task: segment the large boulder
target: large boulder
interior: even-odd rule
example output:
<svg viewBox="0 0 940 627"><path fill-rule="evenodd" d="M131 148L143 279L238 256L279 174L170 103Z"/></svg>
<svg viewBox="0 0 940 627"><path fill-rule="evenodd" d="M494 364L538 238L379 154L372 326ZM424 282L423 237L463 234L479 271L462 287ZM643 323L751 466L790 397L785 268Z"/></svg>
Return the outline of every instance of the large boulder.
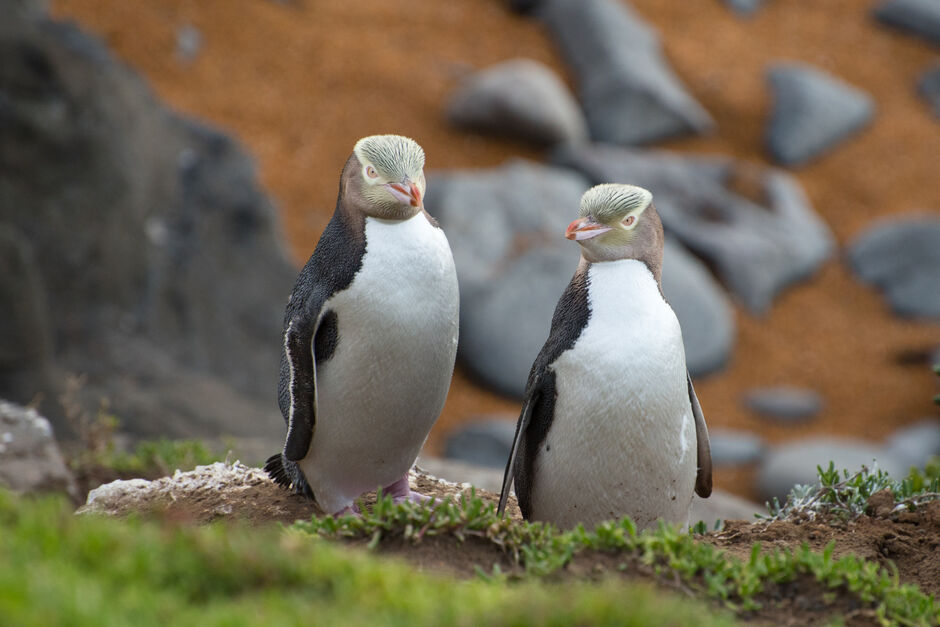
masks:
<svg viewBox="0 0 940 627"><path fill-rule="evenodd" d="M176 436L278 432L274 387L278 366L282 309L296 271L286 257L275 208L258 185L252 161L234 140L216 129L174 113L159 103L141 79L111 55L102 43L71 24L50 20L28 2L21 9L5 15L0 32L0 210L5 229L0 234L0 256L7 268L22 267L21 276L1 281L0 303L16 297L20 306L12 320L15 328L37 342L12 342L4 329L0 394L24 403L40 395L43 409L59 430L68 431L58 399L59 387L50 372L86 373L85 385L74 400L94 412L104 396L130 433ZM165 399L166 386L176 380L205 381L210 392L181 407ZM22 364L11 378L10 364Z"/></svg>
<svg viewBox="0 0 940 627"><path fill-rule="evenodd" d="M650 190L667 232L708 263L731 292L752 311L760 313L768 309L776 295L789 285L811 275L833 253L834 241L829 228L811 207L798 182L784 172L759 168L724 157L691 157L665 151L636 150L608 145L568 146L553 153L553 162L580 170L592 183L615 182L637 184Z"/></svg>
<svg viewBox="0 0 940 627"><path fill-rule="evenodd" d="M658 35L625 1L601 0L543 0L536 9L575 75L580 99L586 115L592 138L596 141L633 145L650 143L675 136L705 132L713 127L712 119L702 106L687 92L666 61Z"/></svg>
<svg viewBox="0 0 940 627"><path fill-rule="evenodd" d="M433 174L426 203L429 211L438 216L450 242L456 263L461 292L461 327L458 354L471 373L498 392L520 398L533 361L548 336L554 307L575 271L580 253L579 247L563 237L566 226L577 214L582 194L589 188L588 180L570 170L516 160L490 170L441 172ZM726 297L704 266L677 243L669 240L664 256L663 285L666 298L673 306L682 325L689 367L693 374L704 374L722 367L730 354L734 333L733 313Z"/></svg>

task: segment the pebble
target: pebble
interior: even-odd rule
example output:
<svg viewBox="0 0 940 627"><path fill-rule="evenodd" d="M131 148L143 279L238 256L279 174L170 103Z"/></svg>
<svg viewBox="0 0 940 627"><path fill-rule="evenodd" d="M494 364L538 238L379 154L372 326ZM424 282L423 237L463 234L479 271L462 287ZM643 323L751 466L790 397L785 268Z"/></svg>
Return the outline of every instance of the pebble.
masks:
<svg viewBox="0 0 940 627"><path fill-rule="evenodd" d="M920 317L936 320L940 319L940 212L916 213L879 220L851 243L848 250L848 263L861 280L880 287L894 312L903 316Z"/></svg>
<svg viewBox="0 0 940 627"><path fill-rule="evenodd" d="M859 131L870 122L874 114L874 102L868 94L827 73L805 63L777 63L767 72L772 93L773 105L766 132L766 143L771 156L779 163L789 166L802 165L824 154Z"/></svg>
<svg viewBox="0 0 940 627"><path fill-rule="evenodd" d="M823 408L824 403L820 394L812 390L790 386L776 386L749 390L745 396L745 405L750 409L766 417L785 422L801 422L816 417Z"/></svg>

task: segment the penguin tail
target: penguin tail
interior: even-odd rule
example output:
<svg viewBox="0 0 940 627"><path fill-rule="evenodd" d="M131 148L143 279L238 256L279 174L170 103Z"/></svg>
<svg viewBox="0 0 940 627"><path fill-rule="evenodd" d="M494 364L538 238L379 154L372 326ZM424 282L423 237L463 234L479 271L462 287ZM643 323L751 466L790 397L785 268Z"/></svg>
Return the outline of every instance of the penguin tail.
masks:
<svg viewBox="0 0 940 627"><path fill-rule="evenodd" d="M310 499L315 501L313 492L296 463L290 461L285 459L282 453L278 453L269 457L264 464L264 470L275 483L298 494L301 494Z"/></svg>

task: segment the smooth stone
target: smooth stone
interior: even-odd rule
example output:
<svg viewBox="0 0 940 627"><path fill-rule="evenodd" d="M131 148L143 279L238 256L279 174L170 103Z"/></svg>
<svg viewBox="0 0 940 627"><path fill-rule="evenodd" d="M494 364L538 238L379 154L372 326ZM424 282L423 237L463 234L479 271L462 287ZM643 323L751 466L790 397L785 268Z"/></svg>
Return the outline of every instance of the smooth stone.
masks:
<svg viewBox="0 0 940 627"><path fill-rule="evenodd" d="M429 212L438 217L448 237L456 263L461 292L461 337L458 351L462 363L482 382L502 393L521 398L532 362L547 338L554 307L574 273L581 250L562 236L567 225L577 214L581 196L590 186L586 179L572 170L539 165L515 160L497 169L430 174L426 202ZM682 324L688 364L694 376L705 374L724 366L733 344L734 322L732 309L720 287L698 260L687 253L678 243L668 241L664 270L664 291Z"/></svg>
<svg viewBox="0 0 940 627"><path fill-rule="evenodd" d="M461 318L458 354L462 364L479 380L499 393L521 398L532 362L547 338L555 305L575 271L579 256L578 248L563 238L564 229L577 213L581 196L590 186L583 177L572 171L513 159L497 169L430 173L425 204L431 214L437 216L449 240L456 264L461 295Z"/></svg>
<svg viewBox="0 0 940 627"><path fill-rule="evenodd" d="M753 433L743 431L717 428L709 430L709 437L712 460L716 466L727 465L738 465L749 464L759 461L762 457L766 449L766 443L761 437Z"/></svg>
<svg viewBox="0 0 940 627"><path fill-rule="evenodd" d="M749 17L756 13L759 8L764 4L765 0L725 0L725 4L727 5L739 15Z"/></svg>
<svg viewBox="0 0 940 627"><path fill-rule="evenodd" d="M685 89L664 58L658 34L624 1L598 0L543 0L537 11L576 77L579 97L585 113L593 140L623 144L645 144L675 136L705 132L713 128L713 121L707 112Z"/></svg>
<svg viewBox="0 0 940 627"><path fill-rule="evenodd" d="M878 5L873 11L875 18L886 24L919 36L935 44L940 46L940 3L935 0L888 0Z"/></svg>
<svg viewBox="0 0 940 627"><path fill-rule="evenodd" d="M459 484L468 484L477 488L489 491L497 494L501 492L504 469L479 465L458 460L441 458L423 454L418 457L415 463L416 467L443 480Z"/></svg>
<svg viewBox="0 0 940 627"><path fill-rule="evenodd" d="M74 478L65 464L54 437L50 422L33 410L0 399L0 486L18 493L64 492L74 499L78 498L78 491Z"/></svg>
<svg viewBox="0 0 940 627"><path fill-rule="evenodd" d="M773 105L766 132L766 143L771 156L779 163L789 166L801 165L822 155L860 130L870 122L874 114L874 102L868 94L829 74L804 63L778 63L769 69L768 78L772 93Z"/></svg>
<svg viewBox="0 0 940 627"><path fill-rule="evenodd" d="M936 117L940 118L940 63L935 63L932 67L924 72L921 76L918 83L918 93L927 101Z"/></svg>
<svg viewBox="0 0 940 627"><path fill-rule="evenodd" d="M662 288L666 299L675 312L681 326L688 370L695 376L700 376L721 370L728 362L734 345L736 325L733 307L723 289L701 261L695 257L674 239L667 237L665 243L662 276Z"/></svg>
<svg viewBox="0 0 940 627"><path fill-rule="evenodd" d="M472 375L499 393L521 399L524 394L525 385L534 360L549 334L552 316L558 300L575 272L579 257L578 250L559 248L539 247L527 250L487 287L468 294L461 294L461 314L458 355Z"/></svg>
<svg viewBox="0 0 940 627"><path fill-rule="evenodd" d="M448 117L452 123L468 129L527 140L546 145L558 143L586 141L588 134L586 122L577 102L560 78L548 66L529 59L513 59L495 65L473 74L464 80L452 98L448 107Z"/></svg>
<svg viewBox="0 0 940 627"><path fill-rule="evenodd" d="M821 437L793 441L770 450L765 456L757 475L755 487L761 499L769 501L776 497L782 505L795 484L818 485L817 465L827 469L831 460L839 473L844 469L852 473L859 471L863 465L872 470L876 467L887 472L892 478L900 480L908 474L908 464L892 456L885 448L870 442L849 438Z"/></svg>
<svg viewBox="0 0 940 627"><path fill-rule="evenodd" d="M824 403L820 394L812 390L789 386L774 386L776 387L757 388L748 391L745 396L745 405L751 410L764 416L788 422L804 421L814 417L822 410Z"/></svg>
<svg viewBox="0 0 940 627"><path fill-rule="evenodd" d="M508 416L504 418L481 419L466 422L450 432L445 441L445 457L478 465L504 469L511 451L515 432L516 416Z"/></svg>
<svg viewBox="0 0 940 627"><path fill-rule="evenodd" d="M769 309L776 295L788 286L812 275L833 253L835 242L829 228L812 207L797 180L782 171L762 168L723 157L691 157L665 151L638 150L599 144L568 146L553 151L552 162L580 171L593 183L616 182L637 184L650 190L668 235L675 237L693 253L707 261L727 288L751 311L761 313Z"/></svg>
<svg viewBox="0 0 940 627"><path fill-rule="evenodd" d="M894 216L878 221L850 244L847 257L849 265L862 281L881 287L894 312L900 315L933 319L940 319L940 213L934 212Z"/></svg>
<svg viewBox="0 0 940 627"><path fill-rule="evenodd" d="M886 450L896 458L912 466L922 467L933 455L940 455L940 419L928 417L917 422L907 425L896 430L885 440Z"/></svg>

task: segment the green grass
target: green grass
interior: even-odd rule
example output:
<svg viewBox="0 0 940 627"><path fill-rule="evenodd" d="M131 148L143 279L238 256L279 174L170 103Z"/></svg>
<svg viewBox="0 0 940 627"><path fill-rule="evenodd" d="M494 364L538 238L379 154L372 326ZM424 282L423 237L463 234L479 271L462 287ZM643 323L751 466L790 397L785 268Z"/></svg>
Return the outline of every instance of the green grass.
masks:
<svg viewBox="0 0 940 627"><path fill-rule="evenodd" d="M121 475L153 476L172 475L175 470L190 470L199 465L207 465L224 459L213 453L199 440L174 440L162 438L155 440L140 441L132 451L126 452L117 449L112 440L108 440L102 445L95 448L86 448L70 460L70 466L78 472L83 468L101 467L110 469Z"/></svg>
<svg viewBox="0 0 940 627"><path fill-rule="evenodd" d="M727 625L733 621L702 604L644 585L628 585L615 580L548 586L533 580L510 586L478 579L469 581L423 575L405 565L277 527L250 529L231 524L194 528L153 521L104 519L92 516L74 516L64 500L53 498L25 499L0 491L0 622L6 627L25 625L239 625L292 624L345 625L686 625Z"/></svg>
<svg viewBox="0 0 940 627"><path fill-rule="evenodd" d="M807 576L818 582L823 591L841 589L866 604L871 604L886 622L929 625L940 623L940 607L914 585L900 584L895 573L853 556L834 557L832 544L821 554L814 553L805 545L797 551L763 551L758 543L754 546L748 561L737 560L709 544L697 541L694 535L663 524L656 530L638 533L630 518L603 523L590 532L580 526L571 532L560 532L542 523L514 522L496 515L494 506L474 497L465 497L456 502L447 501L432 508L407 504L394 505L388 498L380 498L372 510L359 517L350 516L317 518L292 525L293 532L334 539L367 538L370 546L377 546L383 539L400 538L415 544L430 536L453 536L457 541L474 535L506 551L530 579L555 573L580 553L595 552L615 553L624 560L634 559L651 568L666 581L680 580L684 586L705 597L720 601L732 610L753 610L761 607L760 594L773 586Z"/></svg>

